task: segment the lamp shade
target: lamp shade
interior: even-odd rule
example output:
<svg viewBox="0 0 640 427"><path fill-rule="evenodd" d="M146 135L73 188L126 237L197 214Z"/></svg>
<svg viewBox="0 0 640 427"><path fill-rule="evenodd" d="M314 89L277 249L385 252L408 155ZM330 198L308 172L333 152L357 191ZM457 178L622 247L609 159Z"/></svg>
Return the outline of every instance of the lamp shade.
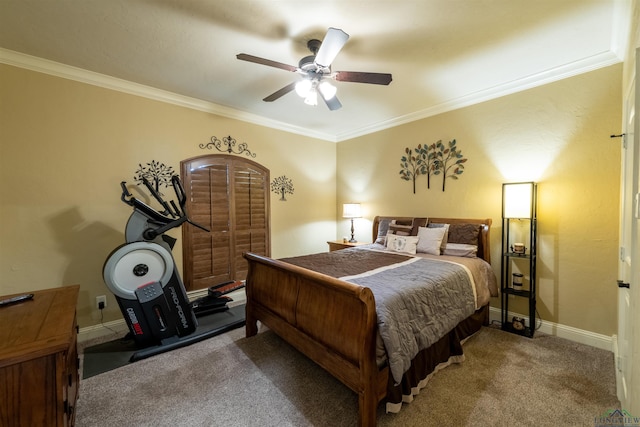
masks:
<svg viewBox="0 0 640 427"><path fill-rule="evenodd" d="M507 183L503 184L503 218L517 218L528 219L532 218L533 211L532 206L534 206L535 200L535 191L536 185L532 182L526 182L522 183Z"/></svg>
<svg viewBox="0 0 640 427"><path fill-rule="evenodd" d="M357 218L361 217L361 208L359 203L345 203L347 204L343 204L343 218Z"/></svg>

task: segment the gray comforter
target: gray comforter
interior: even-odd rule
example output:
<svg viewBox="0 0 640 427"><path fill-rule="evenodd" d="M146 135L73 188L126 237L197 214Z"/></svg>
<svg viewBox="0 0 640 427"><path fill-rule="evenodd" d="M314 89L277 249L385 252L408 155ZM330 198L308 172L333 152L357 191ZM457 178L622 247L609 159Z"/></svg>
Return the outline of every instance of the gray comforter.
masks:
<svg viewBox="0 0 640 427"><path fill-rule="evenodd" d="M379 341L377 345L377 362L379 367L388 362L394 380L398 383L417 353L435 343L478 308L487 304L492 296L498 296L497 280L489 264L482 259L420 254L412 256L387 250L381 245L372 244L338 251L281 259L289 263L370 288L374 295L378 320Z"/></svg>
<svg viewBox="0 0 640 427"><path fill-rule="evenodd" d="M398 383L418 352L432 345L464 319L473 314L476 309L476 298L475 285L468 269L458 264L444 261L420 258L413 259L354 276L341 277L341 279L370 288L374 294L378 319L379 331L385 346L389 365L394 381Z"/></svg>

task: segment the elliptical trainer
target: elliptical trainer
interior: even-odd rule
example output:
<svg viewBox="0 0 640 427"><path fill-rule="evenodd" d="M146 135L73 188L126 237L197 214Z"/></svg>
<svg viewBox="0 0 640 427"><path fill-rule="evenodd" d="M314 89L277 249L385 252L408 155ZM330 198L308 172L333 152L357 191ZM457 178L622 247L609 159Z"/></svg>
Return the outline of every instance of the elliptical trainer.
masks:
<svg viewBox="0 0 640 427"><path fill-rule="evenodd" d="M171 252L176 240L164 233L186 222L208 232L209 230L189 220L185 209L186 199L185 193L179 177L174 175L171 181L178 203L173 200L167 203L146 178L142 178L144 185L164 209L161 213L130 194L126 186L126 182L121 182L122 193L121 200L134 208L125 228L125 243L114 250L106 260L103 270L103 277L107 286L115 296L129 329L131 335L139 347L159 346L162 348L131 357L134 361L144 357L192 343L182 339L195 332L198 325L196 317L187 296L184 285L176 268Z"/></svg>

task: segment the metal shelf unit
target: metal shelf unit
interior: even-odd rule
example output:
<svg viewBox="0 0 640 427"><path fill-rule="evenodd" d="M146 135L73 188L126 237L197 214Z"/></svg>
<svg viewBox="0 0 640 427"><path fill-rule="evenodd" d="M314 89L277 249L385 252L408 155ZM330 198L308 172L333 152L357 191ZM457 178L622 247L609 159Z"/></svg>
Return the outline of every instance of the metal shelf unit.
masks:
<svg viewBox="0 0 640 427"><path fill-rule="evenodd" d="M537 184L532 182L503 184L502 244L501 271L501 324L503 330L533 338L536 327L536 288L537 284L536 275L537 249ZM509 318L509 305L511 296L528 299L528 321L523 327ZM527 205L518 213L510 213L509 204L514 202L509 200L510 192L506 186L519 186L528 191L528 196L518 201ZM513 289L512 278L516 264L520 273L524 276L528 285L522 289ZM521 239L525 244L524 252L515 252L513 247L516 239ZM514 227L524 231L524 236L515 234Z"/></svg>

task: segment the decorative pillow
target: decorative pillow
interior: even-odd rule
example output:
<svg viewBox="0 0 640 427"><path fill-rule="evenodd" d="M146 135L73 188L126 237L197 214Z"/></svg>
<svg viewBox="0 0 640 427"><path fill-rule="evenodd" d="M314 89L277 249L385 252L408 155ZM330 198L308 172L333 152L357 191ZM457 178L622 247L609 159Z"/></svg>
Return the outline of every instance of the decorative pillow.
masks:
<svg viewBox="0 0 640 427"><path fill-rule="evenodd" d="M413 219L412 227L412 231L411 235L416 236L417 236L419 227L426 227L428 222L428 218L424 217L417 217Z"/></svg>
<svg viewBox="0 0 640 427"><path fill-rule="evenodd" d="M390 229L396 231L394 234L405 235L417 236L419 226L420 227L425 227L428 221L428 218L414 218L411 220L394 220L391 222ZM403 234L408 232L410 234Z"/></svg>
<svg viewBox="0 0 640 427"><path fill-rule="evenodd" d="M448 235L450 224L440 223L430 223L426 226L429 228L445 228L445 232L442 241L440 249L440 253L442 254L444 252L446 245L448 242Z"/></svg>
<svg viewBox="0 0 640 427"><path fill-rule="evenodd" d="M374 243L376 243L384 245L386 244L386 236L390 226L391 220L387 219L382 219L379 221L378 228L378 232L377 237Z"/></svg>
<svg viewBox="0 0 640 427"><path fill-rule="evenodd" d="M389 232L396 235L409 236L417 236L418 228L421 226L426 226L429 218L415 218L407 220L385 219L381 219L378 225L378 234L375 243L386 245L386 237Z"/></svg>
<svg viewBox="0 0 640 427"><path fill-rule="evenodd" d="M446 227L435 228L419 227L418 232L418 237L417 252L425 253L435 255L440 255L441 251L441 246L444 235L446 231Z"/></svg>
<svg viewBox="0 0 640 427"><path fill-rule="evenodd" d="M482 224L450 224L449 228L448 239L448 243L457 243L474 245L478 245L478 239Z"/></svg>
<svg viewBox="0 0 640 427"><path fill-rule="evenodd" d="M463 244L453 243L448 243L442 255L447 255L463 257L476 258L477 254L478 246L476 245Z"/></svg>
<svg viewBox="0 0 640 427"><path fill-rule="evenodd" d="M402 236L394 234L390 232L387 235L387 240L386 247L390 250L397 252L400 252L412 254L416 254L416 251L419 238L416 236Z"/></svg>
<svg viewBox="0 0 640 427"><path fill-rule="evenodd" d="M397 224L392 222L389 226L389 228L388 232L397 235L406 236L410 236L412 231L412 225L403 225Z"/></svg>

